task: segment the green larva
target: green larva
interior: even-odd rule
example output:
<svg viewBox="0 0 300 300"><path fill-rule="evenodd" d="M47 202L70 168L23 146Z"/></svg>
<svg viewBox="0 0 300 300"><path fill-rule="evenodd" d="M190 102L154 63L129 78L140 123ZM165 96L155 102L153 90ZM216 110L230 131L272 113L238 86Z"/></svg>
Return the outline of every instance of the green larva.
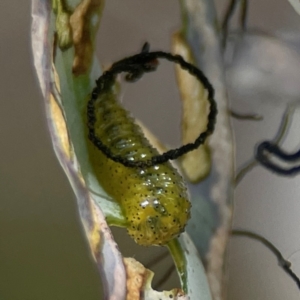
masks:
<svg viewBox="0 0 300 300"><path fill-rule="evenodd" d="M128 223L127 228L129 234L139 245L164 245L183 231L190 216L190 203L188 199L187 190L182 178L169 162L144 168L129 168L106 157L92 142L88 141L88 145L91 161L97 178L107 193L120 203ZM94 106L96 119L95 128L96 136L116 154L120 155L132 160L146 159L158 154L157 150L153 148L125 109L119 104L112 90L98 96Z"/></svg>
<svg viewBox="0 0 300 300"><path fill-rule="evenodd" d="M216 103L214 99L214 90L210 83L201 70L185 61L181 56L159 51L150 53L147 43L141 53L121 60L116 63L97 80L96 85L88 102L85 114L87 123L88 146L91 162L98 180L108 194L120 203L127 221L128 232L139 245L162 245L167 243L183 231L190 216L191 205L188 199L187 190L182 178L168 160L175 159L188 152L198 148L214 130L217 112ZM194 142L184 145L179 148L170 150L160 155L150 144L127 111L118 103L115 88L115 81L118 74L123 72L127 73L125 78L129 81L134 81L142 76L146 72L154 71L158 63L157 58L162 58L178 64L185 70L202 82L208 93L207 99L210 104L210 110L207 117L208 121L206 130L200 134Z"/></svg>

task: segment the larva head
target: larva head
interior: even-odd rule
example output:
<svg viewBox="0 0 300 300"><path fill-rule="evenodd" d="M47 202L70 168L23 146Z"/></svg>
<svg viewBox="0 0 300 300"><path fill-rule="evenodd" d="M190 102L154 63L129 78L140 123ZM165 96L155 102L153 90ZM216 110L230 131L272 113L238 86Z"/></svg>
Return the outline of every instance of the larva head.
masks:
<svg viewBox="0 0 300 300"><path fill-rule="evenodd" d="M150 195L141 199L139 202L137 202L135 207L131 207L129 212L127 210L128 225L127 229L129 234L138 244L146 246L155 245L164 245L184 231L185 226L190 216L190 209L191 205L188 199L185 190L176 196L173 194Z"/></svg>

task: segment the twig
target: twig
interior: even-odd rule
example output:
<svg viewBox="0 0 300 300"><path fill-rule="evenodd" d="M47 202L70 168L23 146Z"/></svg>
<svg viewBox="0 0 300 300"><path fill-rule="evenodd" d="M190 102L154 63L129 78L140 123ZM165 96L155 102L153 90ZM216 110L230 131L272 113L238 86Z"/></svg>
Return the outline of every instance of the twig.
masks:
<svg viewBox="0 0 300 300"><path fill-rule="evenodd" d="M253 158L252 158L238 171L236 176L234 180L234 187L236 187L242 180L245 176L247 174L255 167L258 165L258 161Z"/></svg>
<svg viewBox="0 0 300 300"><path fill-rule="evenodd" d="M222 23L222 30L223 34L222 39L222 43L223 49L225 49L227 41L228 35L228 31L230 19L231 19L235 11L237 4L239 0L231 0L228 6L225 14L224 19Z"/></svg>
<svg viewBox="0 0 300 300"><path fill-rule="evenodd" d="M263 116L256 114L242 114L232 110L229 111L229 112L231 116L232 117L239 120L244 120L259 121L263 120Z"/></svg>
<svg viewBox="0 0 300 300"><path fill-rule="evenodd" d="M269 241L263 237L259 235L249 231L243 230L232 230L231 234L234 236L242 236L250 238L256 240L260 242L270 250L276 257L278 261L280 267L294 280L297 285L297 286L300 291L300 280L298 276L291 270L291 263L283 257L280 251Z"/></svg>
<svg viewBox="0 0 300 300"><path fill-rule="evenodd" d="M240 24L240 25L242 32L245 32L247 28L247 24L248 10L249 5L248 0L242 0L241 7Z"/></svg>
<svg viewBox="0 0 300 300"><path fill-rule="evenodd" d="M273 140L274 144L278 145L282 142L290 126L291 121L295 107L288 105L283 114L280 125L276 134ZM259 162L253 157L240 169L238 171L234 181L235 188L238 185L245 176L250 171L255 167L259 165Z"/></svg>

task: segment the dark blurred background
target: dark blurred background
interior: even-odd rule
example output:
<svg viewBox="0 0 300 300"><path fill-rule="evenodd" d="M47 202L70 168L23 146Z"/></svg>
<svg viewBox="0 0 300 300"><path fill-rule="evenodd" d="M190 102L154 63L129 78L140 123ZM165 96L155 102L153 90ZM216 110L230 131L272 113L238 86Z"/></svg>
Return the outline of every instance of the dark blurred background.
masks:
<svg viewBox="0 0 300 300"><path fill-rule="evenodd" d="M30 1L18 1L0 0L0 144L0 298L4 300L83 300L101 299L100 279L91 259L78 218L75 198L68 182L54 155L46 124L43 100L32 63L32 53L30 41L31 9ZM235 226L253 230L269 239L281 249L285 257L290 256L296 271L300 274L299 203L299 179L281 179L258 167L240 185L236 192ZM171 34L180 27L179 3L171 0L108 0L99 34L97 54L104 66L124 56L137 52L145 41L149 41L153 49L170 50ZM228 299L234 300L273 299L298 299L299 293L295 285L278 266L274 257L257 242L235 237L229 246L229 258ZM173 75L166 80L173 70L167 66L162 71L151 77L125 89L122 94L124 104L146 123L161 139L170 144L179 143L179 130L174 135L174 128L179 128L180 105ZM251 0L248 23L272 32L300 32L300 18L286 0ZM252 153L243 150L251 148L245 136L249 123L234 122L237 132L238 165ZM221 13L225 1L217 0L216 4ZM272 119L272 104L264 108ZM274 127L266 127L266 133L274 134ZM261 188L253 188L258 182ZM278 119L279 112L273 115ZM255 142L255 136L250 141Z"/></svg>

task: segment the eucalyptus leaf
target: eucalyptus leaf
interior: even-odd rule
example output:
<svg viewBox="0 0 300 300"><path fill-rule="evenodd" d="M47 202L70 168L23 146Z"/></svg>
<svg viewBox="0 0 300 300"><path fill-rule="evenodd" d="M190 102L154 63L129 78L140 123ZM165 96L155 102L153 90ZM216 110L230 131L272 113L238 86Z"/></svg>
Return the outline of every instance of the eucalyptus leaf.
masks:
<svg viewBox="0 0 300 300"><path fill-rule="evenodd" d="M80 2L70 0L65 3L61 0L54 1L55 11L51 6L49 1L33 0L32 5L33 22L32 27L32 41L35 66L45 101L47 118L54 149L59 161L67 175L76 195L79 212L92 255L101 274L107 298L112 299L122 299L132 291L128 288L130 273L135 278L139 278L139 270L129 271L110 232L107 221L112 225L125 226L126 224L120 205L109 196L95 177L90 161L86 143L87 139L85 131L86 122L84 116L84 111L87 100L101 72L101 68L94 54L95 37L103 9L103 1L99 0L92 1L86 0ZM191 240L187 236L183 236L179 243L174 239L172 253L181 253L175 260L185 292L189 290L191 300L198 299L211 300L209 289L203 267ZM189 299L181 289L175 289L169 292L159 293L151 289L151 275L146 284L140 286L138 296L145 292L145 299L155 299L153 295L162 299L166 299L171 295L180 299ZM64 41L66 35L63 27L68 25L68 15L72 33L73 42L61 43L58 35L62 35ZM56 23L59 12L58 6L63 3L68 9L63 10L63 23ZM83 39L81 33L89 36L87 40ZM57 26L63 26L62 30L57 30ZM67 30L71 29L67 26Z"/></svg>
<svg viewBox="0 0 300 300"><path fill-rule="evenodd" d="M192 217L187 227L187 231L196 245L201 254L206 270L209 282L214 299L222 299L223 291L225 256L226 247L231 226L232 216L233 177L234 171L234 148L228 112L228 101L226 91L223 58L220 45L220 39L218 34L217 21L213 1L207 0L180 0L182 14L183 24L181 33L190 47L193 55L197 64L204 72L211 82L215 89L215 96L218 107L218 114L216 128L208 143L212 153L212 166L209 176L198 185L190 185L193 206Z"/></svg>
<svg viewBox="0 0 300 300"><path fill-rule="evenodd" d="M107 298L112 299L121 299L125 298L126 290L126 274L121 255L106 223L105 216L92 199L90 194L78 170L78 161L72 150L72 144L65 146L69 140L67 136L68 132L64 131L65 126L64 121L64 112L59 110L62 99L55 99L55 97L64 96L63 92L57 82L60 79L54 71L52 59L52 51L54 27L54 21L53 14L49 1L32 0L32 45L33 49L34 63L45 102L48 124L52 140L53 146L59 161L67 175L69 179L77 198L79 211L81 219L91 250L92 255L103 278L104 288ZM87 83L87 78L83 78L82 82L79 81L82 94L84 89L89 87ZM69 95L75 98L73 89L72 91L70 86ZM58 112L62 114L58 118ZM53 108L56 103L56 109Z"/></svg>

